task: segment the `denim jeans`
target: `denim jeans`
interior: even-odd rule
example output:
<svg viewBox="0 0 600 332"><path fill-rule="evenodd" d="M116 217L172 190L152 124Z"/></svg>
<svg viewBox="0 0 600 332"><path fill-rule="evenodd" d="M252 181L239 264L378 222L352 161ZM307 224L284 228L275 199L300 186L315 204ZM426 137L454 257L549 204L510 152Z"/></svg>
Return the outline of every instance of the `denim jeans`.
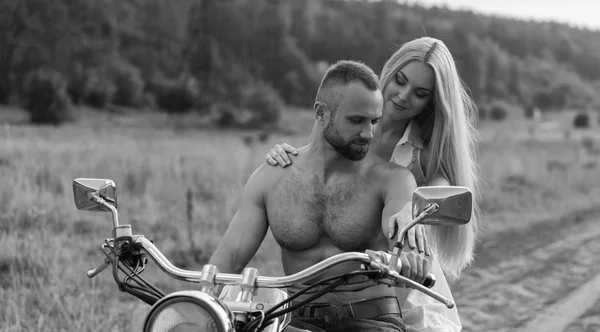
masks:
<svg viewBox="0 0 600 332"><path fill-rule="evenodd" d="M334 318L333 320L326 317L304 318L306 317L294 317L289 325L296 328L309 330L315 332L402 332L406 332L403 322L401 314L383 314L376 317L369 319L346 317Z"/></svg>

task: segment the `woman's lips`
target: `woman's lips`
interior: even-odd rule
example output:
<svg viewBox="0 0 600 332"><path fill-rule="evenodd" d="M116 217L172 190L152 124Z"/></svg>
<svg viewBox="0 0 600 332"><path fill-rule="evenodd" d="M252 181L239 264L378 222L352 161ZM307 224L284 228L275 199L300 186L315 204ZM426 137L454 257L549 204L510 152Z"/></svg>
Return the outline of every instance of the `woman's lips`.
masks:
<svg viewBox="0 0 600 332"><path fill-rule="evenodd" d="M401 110L406 110L407 108L408 107L404 107L398 104L392 100L391 101L392 103L396 109Z"/></svg>

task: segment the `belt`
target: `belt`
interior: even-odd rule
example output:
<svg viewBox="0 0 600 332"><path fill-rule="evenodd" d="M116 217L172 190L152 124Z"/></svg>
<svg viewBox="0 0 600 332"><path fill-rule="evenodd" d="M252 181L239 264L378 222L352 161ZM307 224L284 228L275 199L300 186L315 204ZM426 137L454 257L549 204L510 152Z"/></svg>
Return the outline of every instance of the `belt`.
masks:
<svg viewBox="0 0 600 332"><path fill-rule="evenodd" d="M386 296L377 298L364 300L348 303L338 303L334 302L328 303L313 303L305 305L294 311L294 314L299 318L316 318L323 317L340 318L345 317L367 319L371 319L383 314L401 314L401 309L397 298L393 296Z"/></svg>

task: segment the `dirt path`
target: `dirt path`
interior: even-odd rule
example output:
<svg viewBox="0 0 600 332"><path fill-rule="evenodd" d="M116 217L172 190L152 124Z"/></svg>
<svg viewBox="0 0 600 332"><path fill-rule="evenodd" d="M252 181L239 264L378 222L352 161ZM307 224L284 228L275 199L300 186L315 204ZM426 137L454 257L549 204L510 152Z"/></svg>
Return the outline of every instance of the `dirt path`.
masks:
<svg viewBox="0 0 600 332"><path fill-rule="evenodd" d="M480 244L475 264L463 276L460 283L454 285L453 290L465 331L554 331L600 331L600 239L600 207L581 212L576 215L536 224L528 229L498 234Z"/></svg>

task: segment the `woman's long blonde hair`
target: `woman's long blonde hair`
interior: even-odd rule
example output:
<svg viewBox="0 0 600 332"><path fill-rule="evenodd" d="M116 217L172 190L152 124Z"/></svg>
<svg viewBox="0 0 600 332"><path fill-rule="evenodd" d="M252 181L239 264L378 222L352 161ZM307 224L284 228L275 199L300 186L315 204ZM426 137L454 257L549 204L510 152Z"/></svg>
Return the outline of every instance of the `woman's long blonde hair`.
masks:
<svg viewBox="0 0 600 332"><path fill-rule="evenodd" d="M463 226L432 226L428 231L430 242L444 272L450 280L457 279L464 268L470 265L473 260L475 243L479 232L478 217L480 213L477 197L479 191L478 170L476 158L479 141L479 134L475 127L477 113L475 104L467 92L466 86L460 78L450 51L442 41L434 38L424 37L410 41L397 50L385 64L380 77L382 89L393 79L397 71L411 61L416 60L430 65L435 74L435 84L432 104L414 118L420 125L424 143L428 145L429 159L425 169L427 181L440 174L444 175L451 185L468 187L473 192L474 202L471 222Z"/></svg>

